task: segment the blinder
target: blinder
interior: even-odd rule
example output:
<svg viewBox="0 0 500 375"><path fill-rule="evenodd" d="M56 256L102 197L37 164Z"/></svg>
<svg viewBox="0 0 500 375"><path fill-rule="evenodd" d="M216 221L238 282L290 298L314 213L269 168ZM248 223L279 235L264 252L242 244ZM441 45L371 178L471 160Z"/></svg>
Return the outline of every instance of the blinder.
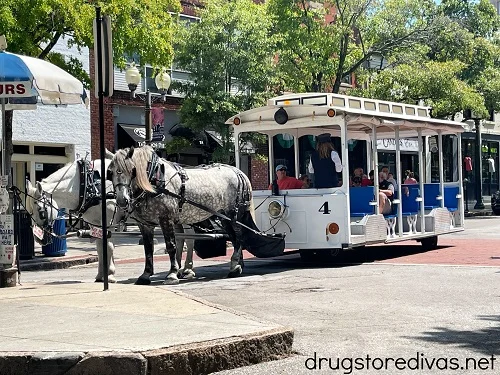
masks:
<svg viewBox="0 0 500 375"><path fill-rule="evenodd" d="M106 173L106 180L112 181L113 177L113 173L112 171L108 169Z"/></svg>

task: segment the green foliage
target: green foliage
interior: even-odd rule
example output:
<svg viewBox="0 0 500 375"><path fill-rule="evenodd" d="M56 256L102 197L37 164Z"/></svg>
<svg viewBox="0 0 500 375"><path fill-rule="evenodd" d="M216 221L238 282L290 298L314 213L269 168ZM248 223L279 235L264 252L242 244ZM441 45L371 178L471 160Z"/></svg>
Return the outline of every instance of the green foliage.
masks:
<svg viewBox="0 0 500 375"><path fill-rule="evenodd" d="M484 99L477 91L460 80L459 76L465 65L459 61L441 62L434 62L430 61L423 66L412 64L405 64L399 65L393 69L387 69L373 76L367 89L352 90L351 94L381 99L416 104L421 99L425 100L426 105L432 106L434 117L450 117L468 107L480 115L486 116L487 112L484 105Z"/></svg>
<svg viewBox="0 0 500 375"><path fill-rule="evenodd" d="M436 7L432 0L337 0L330 2L323 1L285 0L269 0L269 11L274 19L274 32L278 38L278 70L285 89L293 91L328 91L339 92L341 81L355 72L374 55L386 55L396 50L404 51L418 43L428 39L434 32L434 24L431 16Z"/></svg>
<svg viewBox="0 0 500 375"><path fill-rule="evenodd" d="M227 162L232 159L229 153L232 143L230 129L224 122L233 115L241 111L263 104L270 94L269 89L274 86L273 75L273 39L270 35L271 20L266 16L266 4L256 4L250 0L237 0L230 2L222 0L210 0L200 12L201 22L191 24L187 27L179 27L175 48L176 52L175 63L177 67L189 71L193 83L186 83L173 86L186 94L180 113L182 123L196 130L211 129L220 134L223 144L221 155L212 155L219 160Z"/></svg>
<svg viewBox="0 0 500 375"><path fill-rule="evenodd" d="M112 19L114 59L116 65L123 67L126 62L124 56L138 55L141 64L146 62L154 66L170 65L173 53L172 44L173 37L172 18L169 11L180 12L180 3L176 0L153 1L149 0L106 0L97 1L73 0L3 0L0 4L0 34L6 34L9 51L51 60L69 72L79 77L85 75L79 64L71 60L65 60L55 56L49 56L54 46L63 35L71 37L71 43L79 47L93 47L93 35L92 26L95 15L94 4L102 6L102 14L110 15ZM84 79L88 84L88 76Z"/></svg>
<svg viewBox="0 0 500 375"><path fill-rule="evenodd" d="M425 99L425 104L433 107L433 115L439 117L451 117L465 109L471 109L485 119L488 115L488 110L500 110L500 97L497 93L500 88L499 44L496 38L500 24L498 15L488 0L473 1L469 0L444 0L437 6L433 24L441 26L435 29L435 34L424 43L418 44L410 51L394 50L385 57L390 63L387 70L376 73L364 70L359 73L359 81L369 88L353 90L353 94L416 104L420 99Z"/></svg>

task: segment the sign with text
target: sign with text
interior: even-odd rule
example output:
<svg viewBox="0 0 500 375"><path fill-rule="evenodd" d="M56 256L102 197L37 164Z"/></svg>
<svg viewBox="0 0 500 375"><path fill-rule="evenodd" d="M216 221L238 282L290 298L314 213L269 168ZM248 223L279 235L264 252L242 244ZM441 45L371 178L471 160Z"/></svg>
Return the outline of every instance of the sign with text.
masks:
<svg viewBox="0 0 500 375"><path fill-rule="evenodd" d="M408 139L403 138L399 139L400 145L400 151L408 151L417 152L419 151L418 146L418 141L415 139ZM391 138L384 139L377 139L377 149L380 151L387 150L396 151L396 143L395 139Z"/></svg>
<svg viewBox="0 0 500 375"><path fill-rule="evenodd" d="M7 264L12 265L14 261L15 257L14 230L14 220L13 215L9 214L9 215L2 214L0 217L0 264Z"/></svg>
<svg viewBox="0 0 500 375"><path fill-rule="evenodd" d="M0 214L6 213L9 207L10 201L10 197L6 187L7 187L8 181L8 176L0 176Z"/></svg>

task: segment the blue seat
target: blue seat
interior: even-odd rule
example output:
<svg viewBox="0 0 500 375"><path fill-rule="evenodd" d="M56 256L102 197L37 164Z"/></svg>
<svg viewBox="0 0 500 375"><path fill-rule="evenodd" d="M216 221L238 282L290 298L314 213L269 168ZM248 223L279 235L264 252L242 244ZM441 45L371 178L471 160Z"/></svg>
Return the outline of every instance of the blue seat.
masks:
<svg viewBox="0 0 500 375"><path fill-rule="evenodd" d="M369 204L374 200L374 186L369 186L365 187L350 187L350 205L351 217L363 217L374 213L374 206Z"/></svg>
<svg viewBox="0 0 500 375"><path fill-rule="evenodd" d="M430 209L441 207L441 203L440 202L436 197L440 195L439 184L433 183L429 183L431 184L424 184L424 205L426 210L432 210Z"/></svg>
<svg viewBox="0 0 500 375"><path fill-rule="evenodd" d="M401 186L402 195L401 199L402 209L403 216L416 215L418 213L420 206L416 199L420 196L419 185L413 184L406 185Z"/></svg>
<svg viewBox="0 0 500 375"><path fill-rule="evenodd" d="M445 186L444 189L444 204L447 209L451 212L454 212L458 210L458 206L459 198L458 200L457 196L459 193L459 187L457 186Z"/></svg>

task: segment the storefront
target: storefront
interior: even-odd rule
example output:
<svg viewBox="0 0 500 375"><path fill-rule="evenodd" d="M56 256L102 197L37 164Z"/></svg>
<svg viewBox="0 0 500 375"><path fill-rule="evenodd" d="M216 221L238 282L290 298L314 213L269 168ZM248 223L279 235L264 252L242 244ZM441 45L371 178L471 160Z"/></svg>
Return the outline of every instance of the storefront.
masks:
<svg viewBox="0 0 500 375"><path fill-rule="evenodd" d="M481 161L482 175L482 190L483 196L489 196L498 190L500 177L498 172L499 164L499 154L500 136L491 134L482 134L481 156L479 155ZM477 176L475 171L477 154L476 137L475 133L467 132L462 135L462 153L464 157L464 161L469 157L471 162L464 162L463 168L464 177L469 181L466 184L468 199L470 201L475 201L475 187Z"/></svg>

